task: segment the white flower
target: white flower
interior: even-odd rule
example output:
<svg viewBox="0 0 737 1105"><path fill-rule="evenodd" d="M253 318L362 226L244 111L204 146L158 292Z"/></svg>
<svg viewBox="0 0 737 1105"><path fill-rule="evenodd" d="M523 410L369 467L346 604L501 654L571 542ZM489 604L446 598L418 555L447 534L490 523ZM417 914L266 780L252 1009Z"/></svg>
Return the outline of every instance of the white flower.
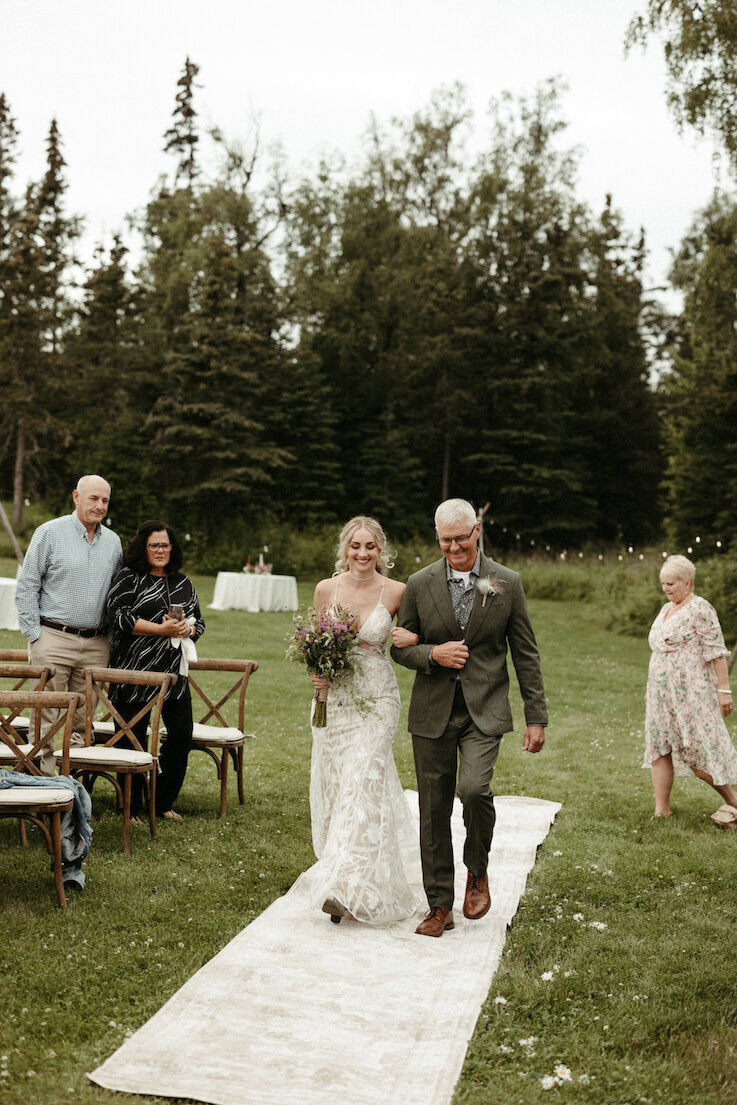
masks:
<svg viewBox="0 0 737 1105"><path fill-rule="evenodd" d="M542 973L541 980L546 981L551 981L554 976L554 971L547 971Z"/></svg>
<svg viewBox="0 0 737 1105"><path fill-rule="evenodd" d="M494 1004L502 1005L507 1004L507 999L501 995L497 995L494 1000Z"/></svg>
<svg viewBox="0 0 737 1105"><path fill-rule="evenodd" d="M605 922L597 921L593 921L589 923L589 927L595 928L599 931L604 931L608 927Z"/></svg>
<svg viewBox="0 0 737 1105"><path fill-rule="evenodd" d="M554 1075L556 1080L559 1084L565 1081L572 1081L572 1075L570 1069L563 1064L559 1064L554 1069Z"/></svg>
<svg viewBox="0 0 737 1105"><path fill-rule="evenodd" d="M540 1080L541 1086L544 1090L548 1090L552 1088L556 1085L556 1081L551 1075L546 1075L542 1076Z"/></svg>
<svg viewBox="0 0 737 1105"><path fill-rule="evenodd" d="M579 922L583 920L584 919L584 915L583 914L579 912L580 913L575 913L573 916L573 920Z"/></svg>
<svg viewBox="0 0 737 1105"><path fill-rule="evenodd" d="M487 578L480 578L477 583L477 590L483 596L482 601L482 608L485 606L487 598L490 594L493 596L502 592L505 587L505 581L501 579L490 580Z"/></svg>

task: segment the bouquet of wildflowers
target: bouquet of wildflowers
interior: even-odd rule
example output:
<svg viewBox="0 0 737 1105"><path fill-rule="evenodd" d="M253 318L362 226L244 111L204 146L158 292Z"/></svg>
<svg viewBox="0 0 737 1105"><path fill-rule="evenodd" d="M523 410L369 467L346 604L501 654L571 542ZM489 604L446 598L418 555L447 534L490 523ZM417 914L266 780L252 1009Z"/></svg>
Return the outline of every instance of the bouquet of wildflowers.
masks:
<svg viewBox="0 0 737 1105"><path fill-rule="evenodd" d="M355 614L341 607L333 607L322 612L312 607L305 616L300 610L294 618L295 630L289 638L286 658L306 665L309 672L329 680L332 684L349 682L355 671L355 643L360 628ZM326 726L327 711L326 706L327 692L326 688L320 691L315 690L315 709L312 723L315 728Z"/></svg>

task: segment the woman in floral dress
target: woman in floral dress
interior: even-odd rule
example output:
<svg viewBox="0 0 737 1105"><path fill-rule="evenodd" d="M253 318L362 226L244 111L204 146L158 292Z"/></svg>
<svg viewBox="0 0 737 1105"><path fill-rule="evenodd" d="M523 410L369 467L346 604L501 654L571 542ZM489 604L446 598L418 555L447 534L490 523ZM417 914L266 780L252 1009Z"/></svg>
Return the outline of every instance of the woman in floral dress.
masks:
<svg viewBox="0 0 737 1105"><path fill-rule="evenodd" d="M670 556L663 564L660 575L663 590L669 600L655 619L649 635L649 643L652 650L646 694L645 749L644 767L650 767L655 797L655 817L671 817L670 796L674 775L685 776L691 773L710 784L726 802L712 817L722 827L737 826L737 794L731 785L737 781L737 755L724 722L733 709L727 662L728 653L716 612L707 601L694 593L695 566L685 556Z"/></svg>

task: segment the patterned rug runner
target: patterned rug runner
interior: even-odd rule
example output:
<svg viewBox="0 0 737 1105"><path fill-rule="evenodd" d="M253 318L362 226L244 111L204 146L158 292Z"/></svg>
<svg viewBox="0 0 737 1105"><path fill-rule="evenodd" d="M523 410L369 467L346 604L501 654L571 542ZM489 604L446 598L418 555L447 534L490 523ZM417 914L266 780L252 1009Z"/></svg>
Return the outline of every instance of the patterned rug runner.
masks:
<svg viewBox="0 0 737 1105"><path fill-rule="evenodd" d="M88 1077L101 1087L124 1092L193 1099L218 1105L334 1105L341 1100L356 1105L448 1105L463 1064L468 1043L503 950L507 926L515 914L537 852L561 805L524 797L496 797L497 819L490 865L491 912L479 921L469 922L461 915L466 872L461 859L464 831L458 803L452 820L457 873L455 929L437 940L414 934L420 916L382 927L364 926L345 918L338 926L308 905L305 879L299 880L190 979L147 1023ZM407 794L416 814L416 795Z"/></svg>

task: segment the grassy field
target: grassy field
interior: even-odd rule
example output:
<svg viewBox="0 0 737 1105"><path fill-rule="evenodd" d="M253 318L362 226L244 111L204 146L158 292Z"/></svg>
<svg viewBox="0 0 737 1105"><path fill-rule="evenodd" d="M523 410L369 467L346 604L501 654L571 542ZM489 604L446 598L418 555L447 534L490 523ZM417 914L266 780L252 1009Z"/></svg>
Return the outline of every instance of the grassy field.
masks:
<svg viewBox="0 0 737 1105"><path fill-rule="evenodd" d="M672 822L651 821L650 773L640 770L647 643L607 632L601 610L577 602L536 600L530 604L542 654L551 715L547 746L539 757L522 755L520 698L512 698L517 730L505 738L495 778L497 794L527 794L564 803L538 856L456 1089L455 1105L573 1100L610 1105L661 1102L676 1104L737 1101L735 961L737 833L721 833L708 818L722 800L697 780L676 781ZM187 819L181 824L161 823L157 840L137 829L132 857L124 857L110 788L96 784L93 850L86 864L89 888L59 912L46 857L33 830L28 854L21 855L14 822L0 822L0 869L3 984L0 988L0 1105L55 1105L60 1102L156 1102L159 1098L107 1093L84 1078L198 969L289 886L313 860L309 831L309 686L303 669L282 662L291 616L209 611L200 655L249 657L261 664L249 688L247 725L258 737L246 747L246 806L239 807L231 787L227 817L218 818L218 786L205 757L193 757L178 807ZM394 746L404 785L415 785L405 719L412 676L397 669L405 711ZM212 596L213 579L195 578L204 609ZM0 632L0 648L23 645L19 634ZM0 574L15 574L6 560Z"/></svg>

